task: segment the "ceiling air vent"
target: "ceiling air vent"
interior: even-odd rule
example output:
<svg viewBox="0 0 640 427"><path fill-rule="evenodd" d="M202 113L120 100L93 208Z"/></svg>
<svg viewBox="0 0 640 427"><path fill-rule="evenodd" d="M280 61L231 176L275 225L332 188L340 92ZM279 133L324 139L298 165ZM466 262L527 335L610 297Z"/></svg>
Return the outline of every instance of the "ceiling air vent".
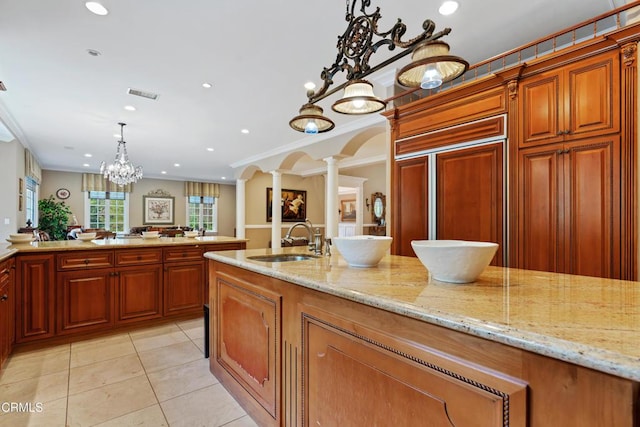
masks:
<svg viewBox="0 0 640 427"><path fill-rule="evenodd" d="M127 93L129 94L138 96L150 99L155 100L157 99L159 95L157 94L136 89L130 88L128 88Z"/></svg>

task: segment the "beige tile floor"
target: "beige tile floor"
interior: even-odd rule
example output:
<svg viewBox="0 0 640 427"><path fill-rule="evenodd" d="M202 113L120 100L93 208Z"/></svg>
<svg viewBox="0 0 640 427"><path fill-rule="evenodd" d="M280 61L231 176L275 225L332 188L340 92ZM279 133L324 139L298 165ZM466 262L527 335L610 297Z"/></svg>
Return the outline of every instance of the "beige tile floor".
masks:
<svg viewBox="0 0 640 427"><path fill-rule="evenodd" d="M112 427L135 426L182 426L189 427L204 426L247 427L256 425L209 371L208 360L203 357L204 344L202 319L183 321L67 344L12 355L0 375L0 427L39 426L53 427L62 426L108 426ZM18 412L10 410L10 402L21 403L26 411Z"/></svg>

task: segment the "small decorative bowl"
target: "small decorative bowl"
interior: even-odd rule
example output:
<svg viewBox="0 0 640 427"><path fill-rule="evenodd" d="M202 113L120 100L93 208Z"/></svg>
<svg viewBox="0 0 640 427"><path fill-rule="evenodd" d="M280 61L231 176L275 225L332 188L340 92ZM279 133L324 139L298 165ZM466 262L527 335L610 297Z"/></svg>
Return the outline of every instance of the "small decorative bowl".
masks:
<svg viewBox="0 0 640 427"><path fill-rule="evenodd" d="M184 236L188 238L194 238L198 236L199 234L199 232L197 231L184 231Z"/></svg>
<svg viewBox="0 0 640 427"><path fill-rule="evenodd" d="M142 234L142 236L144 239L157 238L159 237L159 231L143 231Z"/></svg>
<svg viewBox="0 0 640 427"><path fill-rule="evenodd" d="M34 240L34 235L29 233L19 233L17 234L11 234L10 233L9 238L5 239L9 242L14 243L28 243Z"/></svg>
<svg viewBox="0 0 640 427"><path fill-rule="evenodd" d="M474 282L494 257L499 245L497 243L454 240L415 240L410 243L414 251L422 263L428 270L433 279L445 282L456 283L467 283Z"/></svg>
<svg viewBox="0 0 640 427"><path fill-rule="evenodd" d="M78 233L76 236L78 240L84 241L88 241L92 240L96 238L97 233L93 232L86 232L82 233Z"/></svg>
<svg viewBox="0 0 640 427"><path fill-rule="evenodd" d="M392 242L392 237L382 236L360 235L361 236L339 237L335 237L331 238L331 242L337 249L351 267L373 267L377 265L386 254Z"/></svg>

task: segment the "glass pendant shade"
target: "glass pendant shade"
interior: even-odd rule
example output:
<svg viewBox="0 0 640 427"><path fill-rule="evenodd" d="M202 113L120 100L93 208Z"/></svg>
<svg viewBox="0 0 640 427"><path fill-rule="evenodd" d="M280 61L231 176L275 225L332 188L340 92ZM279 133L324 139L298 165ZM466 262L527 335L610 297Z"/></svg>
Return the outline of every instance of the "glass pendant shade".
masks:
<svg viewBox="0 0 640 427"><path fill-rule="evenodd" d="M113 164L108 164L103 161L100 168L100 173L103 174L106 179L118 185L125 185L136 182L142 178L143 172L141 166L135 166L130 162L126 148L126 143L123 138L123 127L127 124L119 123L121 127L121 137L118 143L116 155Z"/></svg>
<svg viewBox="0 0 640 427"><path fill-rule="evenodd" d="M335 127L334 122L325 116L323 114L323 109L316 105L308 103L308 104L303 105L299 111L300 114L292 119L289 123L290 127L297 131L309 134L315 134L329 131Z"/></svg>
<svg viewBox="0 0 640 427"><path fill-rule="evenodd" d="M339 113L353 115L368 114L383 110L387 103L374 95L373 89L373 85L369 82L365 80L355 80L348 83L344 89L344 96L333 104L332 109Z"/></svg>
<svg viewBox="0 0 640 427"><path fill-rule="evenodd" d="M438 87L442 84L455 79L467 71L469 64L464 60L456 56L449 55L449 44L439 41L423 42L416 47L412 55L412 62L401 69L398 73L397 80L398 84L407 87L420 87L424 89L432 89Z"/></svg>

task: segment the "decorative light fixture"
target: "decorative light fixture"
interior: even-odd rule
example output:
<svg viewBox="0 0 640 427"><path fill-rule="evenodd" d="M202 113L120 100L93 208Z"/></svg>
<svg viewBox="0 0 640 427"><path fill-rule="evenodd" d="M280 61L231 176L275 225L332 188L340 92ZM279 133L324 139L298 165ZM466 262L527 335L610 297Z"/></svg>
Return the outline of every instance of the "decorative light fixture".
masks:
<svg viewBox="0 0 640 427"><path fill-rule="evenodd" d="M412 55L412 62L403 68L398 72L397 81L400 85L408 87L416 87L420 86L423 89L432 89L437 87L462 75L468 68L468 62L456 56L449 55L449 45L441 41L431 41L422 43L415 48Z"/></svg>
<svg viewBox="0 0 640 427"><path fill-rule="evenodd" d="M338 37L338 54L334 63L329 67L324 67L320 76L323 83L319 90L307 89L308 102L300 108L300 114L292 119L289 123L294 130L307 133L317 133L329 131L335 127L334 122L322 114L323 110L316 103L344 88L344 96L333 104L332 109L337 112L350 115L367 114L379 111L385 108L386 102L375 96L372 84L364 78L415 51L412 63L403 69L398 80L402 85L416 87L421 84L428 68L425 84L431 87L436 87L461 75L468 69L468 63L460 58L448 55L448 45L437 40L449 34L451 29L447 28L434 34L435 23L427 18L422 25L423 32L410 40L401 40L406 31L406 25L399 19L391 29L385 32L378 32L378 22L381 16L379 7L372 13L367 13L364 9L370 6L372 0L360 0L360 16L354 15L357 0L347 0L345 20L349 23L344 33ZM374 66L369 65L370 57L385 45L388 50L403 49L401 52ZM334 77L339 71L347 73L345 82L330 90ZM422 72L416 84L412 74Z"/></svg>
<svg viewBox="0 0 640 427"><path fill-rule="evenodd" d="M100 168L100 173L110 181L121 186L135 182L142 178L143 172L141 166L134 166L129 160L123 135L123 129L126 124L124 123L118 123L121 127L120 139L118 143L116 155L113 164L108 165L103 161Z"/></svg>
<svg viewBox="0 0 640 427"><path fill-rule="evenodd" d="M289 123L292 128L298 131L310 134L315 134L325 132L332 129L336 126L333 121L323 115L323 109L320 107L310 103L309 103L302 106L300 110L300 114L292 119Z"/></svg>

